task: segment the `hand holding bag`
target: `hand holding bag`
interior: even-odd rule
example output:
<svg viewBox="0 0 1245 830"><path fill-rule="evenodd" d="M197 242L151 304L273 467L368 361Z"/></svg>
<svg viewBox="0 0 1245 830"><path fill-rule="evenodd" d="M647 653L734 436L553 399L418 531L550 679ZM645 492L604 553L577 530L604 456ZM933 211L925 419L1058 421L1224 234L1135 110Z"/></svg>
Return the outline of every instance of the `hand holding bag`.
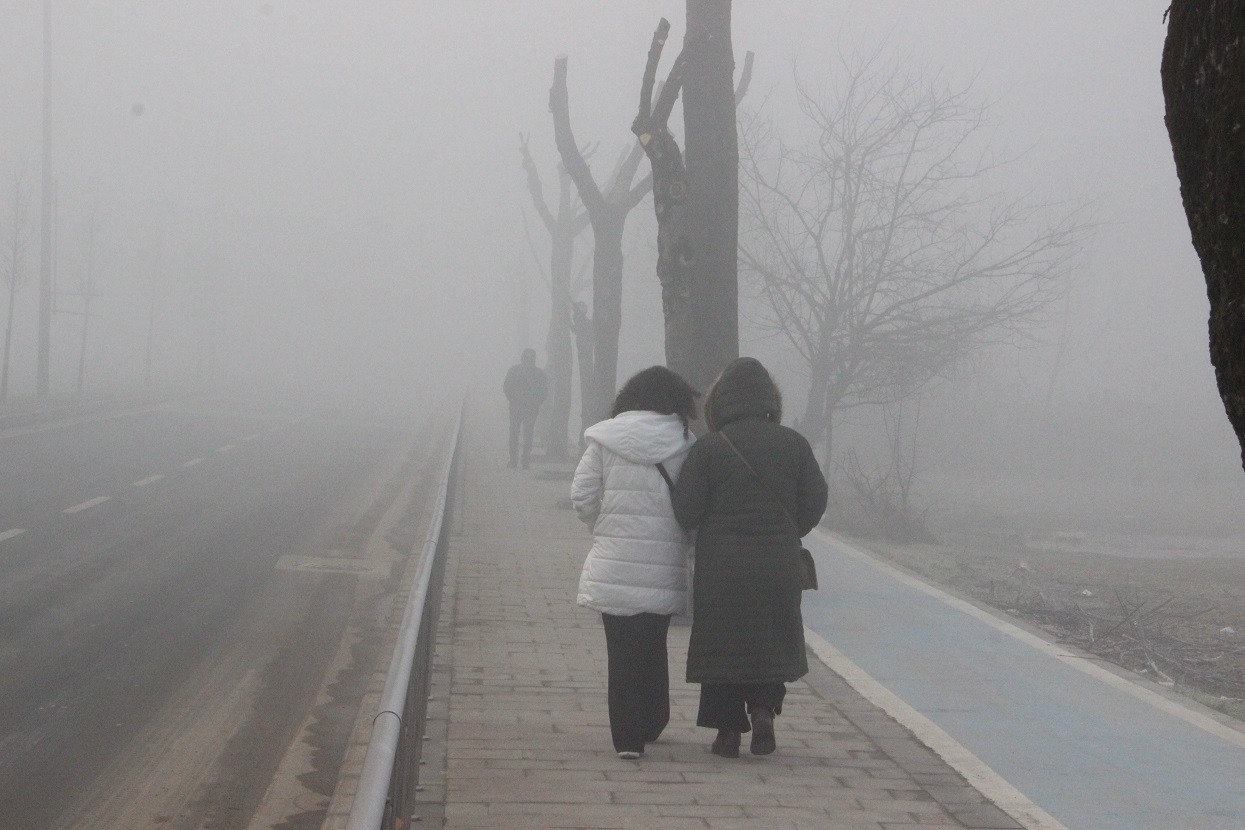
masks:
<svg viewBox="0 0 1245 830"><path fill-rule="evenodd" d="M762 488L779 507L795 529L798 539L800 535L798 525L792 515L724 432L720 431L718 433L752 475L760 484ZM800 564L800 581L802 590L818 590L818 583L815 562L810 551L806 548L801 547L799 560Z"/></svg>

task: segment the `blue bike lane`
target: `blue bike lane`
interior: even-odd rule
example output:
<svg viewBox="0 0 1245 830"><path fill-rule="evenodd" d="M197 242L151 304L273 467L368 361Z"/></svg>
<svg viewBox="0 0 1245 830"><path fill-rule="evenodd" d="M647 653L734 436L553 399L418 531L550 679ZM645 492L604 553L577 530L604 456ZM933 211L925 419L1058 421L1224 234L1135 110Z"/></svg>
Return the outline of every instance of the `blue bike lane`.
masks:
<svg viewBox="0 0 1245 830"><path fill-rule="evenodd" d="M1240 830L1245 827L1245 733L1222 717L1141 684L1007 621L1003 616L966 603L819 530L805 540L817 559L821 590L804 594L803 611L811 642L838 671L858 686L921 736L923 728L937 737L928 743L977 783L993 775L1000 804L1021 822L1045 830ZM1025 800L1037 807L1026 821Z"/></svg>

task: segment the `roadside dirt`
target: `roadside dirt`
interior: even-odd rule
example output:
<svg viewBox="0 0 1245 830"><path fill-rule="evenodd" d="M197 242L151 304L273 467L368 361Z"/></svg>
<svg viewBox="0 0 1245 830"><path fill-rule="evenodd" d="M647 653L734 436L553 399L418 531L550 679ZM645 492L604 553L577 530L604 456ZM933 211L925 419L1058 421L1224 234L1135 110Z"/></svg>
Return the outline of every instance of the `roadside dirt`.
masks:
<svg viewBox="0 0 1245 830"><path fill-rule="evenodd" d="M1151 533L1087 532L1025 532L960 523L936 528L937 544L896 545L867 540L855 540L866 548L957 593L996 608L1046 630L1058 639L1189 695L1200 702L1239 719L1245 719L1245 536L1173 537Z"/></svg>

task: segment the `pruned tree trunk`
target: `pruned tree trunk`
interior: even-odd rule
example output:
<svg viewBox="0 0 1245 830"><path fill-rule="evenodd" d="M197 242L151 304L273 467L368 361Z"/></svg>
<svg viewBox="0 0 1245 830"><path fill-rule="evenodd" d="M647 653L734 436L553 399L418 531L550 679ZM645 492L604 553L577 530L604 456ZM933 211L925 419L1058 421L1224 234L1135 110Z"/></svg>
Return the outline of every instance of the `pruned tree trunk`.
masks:
<svg viewBox="0 0 1245 830"><path fill-rule="evenodd" d="M157 307L156 301L152 300L149 304L148 312L146 345L144 359L144 386L149 387L153 384L153 357L155 326Z"/></svg>
<svg viewBox="0 0 1245 830"><path fill-rule="evenodd" d="M585 395L586 391L592 388L594 373L594 341L593 322L587 313L587 305L582 302L575 302L572 317L572 326L578 363L581 395L581 435L580 446L584 446L582 435L582 429L591 423L591 403Z"/></svg>
<svg viewBox="0 0 1245 830"><path fill-rule="evenodd" d="M683 87L687 181L687 232L694 243L689 249L688 276L695 319L692 335L694 354L684 376L694 387L704 390L727 364L739 355L738 294L738 159L735 85L731 32L731 0L686 0L685 68Z"/></svg>
<svg viewBox="0 0 1245 830"><path fill-rule="evenodd" d="M1245 50L1245 0L1172 0L1161 71L1166 108L1165 118L1193 243L1201 261L1210 304L1209 349L1225 411L1242 447L1242 462L1245 466L1245 219Z"/></svg>
<svg viewBox="0 0 1245 830"><path fill-rule="evenodd" d="M75 395L80 398L84 395L85 371L89 325L89 321L91 317L91 296L87 295L84 300L84 309L77 369L77 376L75 388Z"/></svg>
<svg viewBox="0 0 1245 830"><path fill-rule="evenodd" d="M682 53L676 59L655 103L653 99L657 68L670 30L669 21L663 18L659 23L651 44L642 80L639 111L631 127L651 163L654 207L658 227L656 271L661 285L665 328L665 349L667 366L701 389L690 377L689 372L694 364L694 324L690 268L693 244L688 228L687 205L687 172L679 146L668 128L668 119L680 92L686 60Z"/></svg>
<svg viewBox="0 0 1245 830"><path fill-rule="evenodd" d="M799 431L815 446L822 442L828 429L828 422L826 406L830 375L829 371L822 366L815 364L809 378L808 391L804 413L800 420Z"/></svg>
<svg viewBox="0 0 1245 830"><path fill-rule="evenodd" d="M540 433L550 457L559 459L567 457L573 371L570 316L571 312L571 284L575 240L587 225L587 214L574 207L569 178L563 170L559 177L559 195L557 215L552 212L545 200L541 181L529 151L526 138L521 138L520 150L532 200L550 236L550 319L546 342L546 372L550 385L550 403L542 419Z"/></svg>
<svg viewBox="0 0 1245 830"><path fill-rule="evenodd" d="M632 182L642 157L641 148L635 147L621 159L605 192L598 186L575 139L570 121L567 85L567 57L559 56L555 61L554 79L550 92L550 109L553 119L556 143L564 166L585 206L594 235L592 328L593 334L592 387L581 392L587 402L585 427L607 417L616 390L619 335L621 331L623 262L622 241L627 216L649 190L647 178L633 187Z"/></svg>
<svg viewBox="0 0 1245 830"><path fill-rule="evenodd" d="M7 402L9 395L10 361L16 294L16 283L10 283L8 291L8 301L3 349L3 354L0 362L0 403Z"/></svg>
<svg viewBox="0 0 1245 830"><path fill-rule="evenodd" d="M573 373L573 358L569 311L571 299L570 284L574 255L574 243L579 231L559 224L551 234L550 281L550 318L546 343L546 371L550 386L550 400L543 434L547 456L560 460L567 456Z"/></svg>
<svg viewBox="0 0 1245 830"><path fill-rule="evenodd" d="M708 76L725 69L728 88L732 82L733 60L730 56L729 2L718 0L709 4L688 0L688 36L655 100L656 72L671 26L663 17L653 37L642 80L639 110L632 127L651 163L655 212L658 226L658 276L662 289L667 365L703 392L729 360L738 357L737 284L738 161L735 131L735 105L747 91L753 56L749 51L738 88L731 90L728 113L723 113L713 82L704 90ZM686 80L691 56L698 57L700 78L690 122L685 101L688 140L699 142L697 168L692 174L667 123ZM699 40L721 38L724 10L727 61L723 64L721 43L698 44ZM719 129L728 129L729 138L710 134ZM704 5L717 7L706 13ZM723 173L722 163L732 168Z"/></svg>
<svg viewBox="0 0 1245 830"><path fill-rule="evenodd" d="M3 260L0 264L0 273L7 287L7 306L3 353L0 363L0 402L6 402L9 396L12 336L17 295L27 279L25 261L32 238L33 229L30 220L30 192L25 183L24 170L13 176L13 197L10 221L4 235Z"/></svg>

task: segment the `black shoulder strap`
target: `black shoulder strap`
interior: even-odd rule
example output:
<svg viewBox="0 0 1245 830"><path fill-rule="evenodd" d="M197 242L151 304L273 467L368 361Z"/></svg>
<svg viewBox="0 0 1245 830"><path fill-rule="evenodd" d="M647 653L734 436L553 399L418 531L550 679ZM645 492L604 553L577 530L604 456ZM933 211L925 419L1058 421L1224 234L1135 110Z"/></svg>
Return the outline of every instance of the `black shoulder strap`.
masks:
<svg viewBox="0 0 1245 830"><path fill-rule="evenodd" d="M659 462L655 466L673 493L675 489L675 485L671 477L663 464Z"/></svg>
<svg viewBox="0 0 1245 830"><path fill-rule="evenodd" d="M738 449L724 432L719 430L717 434L723 439L760 485L796 529L798 534L798 525L791 513Z"/></svg>

